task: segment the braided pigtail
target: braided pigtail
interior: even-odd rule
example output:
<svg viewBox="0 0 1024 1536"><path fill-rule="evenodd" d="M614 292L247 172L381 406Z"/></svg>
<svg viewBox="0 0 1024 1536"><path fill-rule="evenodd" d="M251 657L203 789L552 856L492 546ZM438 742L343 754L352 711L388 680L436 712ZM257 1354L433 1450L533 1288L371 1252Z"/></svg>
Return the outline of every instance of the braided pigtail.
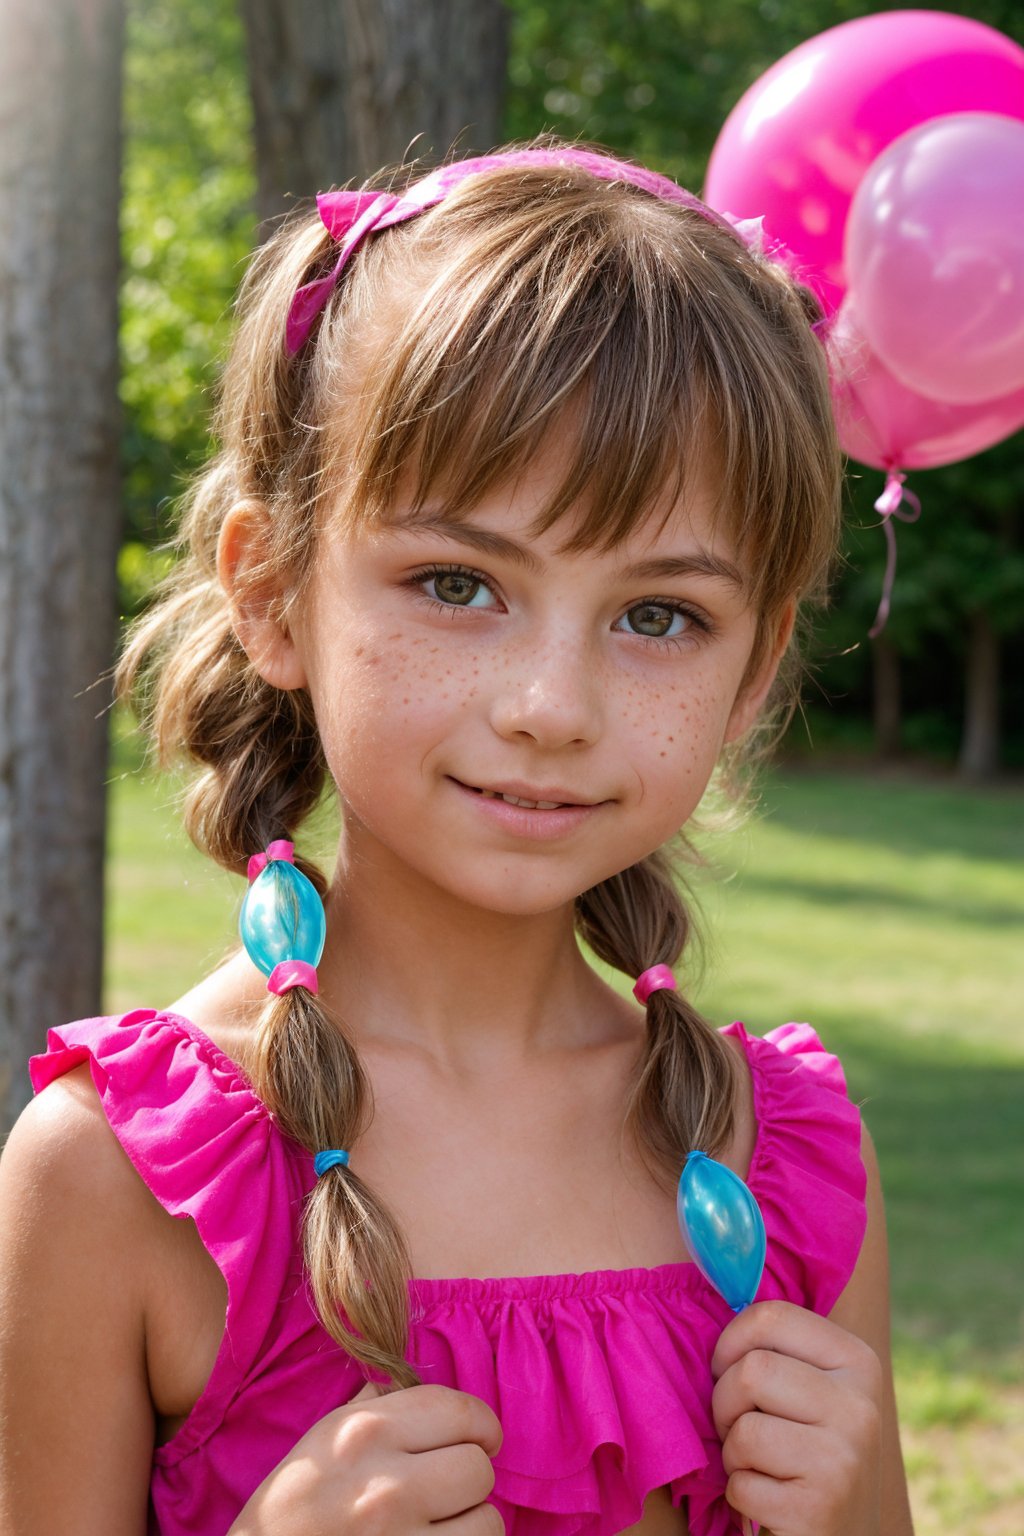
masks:
<svg viewBox="0 0 1024 1536"><path fill-rule="evenodd" d="M322 1173L309 1197L303 1215L304 1258L313 1297L322 1325L345 1350L364 1365L389 1376L398 1388L416 1385L420 1379L404 1358L408 1341L408 1281L412 1267L403 1234L393 1216L350 1166L339 1164ZM364 1131L372 1113L369 1085L351 1042L337 1021L329 1019L313 994L298 985L280 997L271 997L262 1012L248 1066L256 1090L285 1133L312 1152L351 1147Z"/></svg>
<svg viewBox="0 0 1024 1536"><path fill-rule="evenodd" d="M311 401L318 382L282 347L281 316L295 287L330 257L331 243L315 215L267 243L253 262L241 300L242 322L222 386L218 423L222 448L193 485L183 511L177 565L154 603L129 635L118 670L119 691L137 710L165 767L182 755L199 768L183 800L185 825L194 843L232 873L244 873L250 856L276 839L291 839L323 797L326 768L309 693L275 688L257 673L234 632L230 605L217 573L218 538L229 509L245 497L257 497L268 510L271 544L253 585L266 573L289 577L296 593L309 569L317 520L318 434L295 434L294 423L323 414ZM403 1387L419 1381L407 1362L409 1253L395 1218L350 1167L336 1165L319 1178L303 1213L303 1249L312 1294L322 1325L351 1356ZM315 996L300 986L267 1000L240 1064L282 1130L311 1153L354 1145L373 1113L369 1082L341 1022L328 1017ZM327 883L321 871L299 857L295 864L323 896Z"/></svg>
<svg viewBox="0 0 1024 1536"><path fill-rule="evenodd" d="M647 999L647 1043L627 1104L626 1124L652 1172L674 1182L689 1152L695 1148L714 1156L729 1140L733 1124L734 1064L729 1047L679 990L656 990ZM585 892L577 899L576 929L600 959L635 978L654 965L674 965L691 935L691 917L680 894L667 856L661 850Z"/></svg>
<svg viewBox="0 0 1024 1536"><path fill-rule="evenodd" d="M163 734L173 729L203 770L187 794L185 822L194 841L230 870L243 870L251 853L283 835L290 837L320 800L326 771L308 697L302 690L283 692L265 683L253 670L224 617L217 623L211 613L197 630L187 654L166 659L152 711ZM407 1280L412 1270L404 1237L392 1215L349 1167L338 1166L319 1178L303 1214L303 1250L313 1298L323 1326L353 1357L405 1387L419 1380L404 1359L408 1332ZM373 1113L368 1083L350 1039L306 988L298 987L267 1000L242 1062L257 1094L285 1133L312 1153L354 1145ZM323 897L327 881L313 864L298 858L295 864Z"/></svg>

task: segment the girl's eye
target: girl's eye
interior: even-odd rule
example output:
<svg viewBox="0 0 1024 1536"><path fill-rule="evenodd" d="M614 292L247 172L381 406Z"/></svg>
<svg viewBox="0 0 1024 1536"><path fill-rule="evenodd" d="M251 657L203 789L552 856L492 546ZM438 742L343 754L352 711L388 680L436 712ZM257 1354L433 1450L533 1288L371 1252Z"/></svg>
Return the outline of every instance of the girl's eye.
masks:
<svg viewBox="0 0 1024 1536"><path fill-rule="evenodd" d="M627 611L620 623L627 624L632 632L647 638L665 639L678 637L690 630L703 627L697 616L684 607L673 603L648 601L635 605Z"/></svg>
<svg viewBox="0 0 1024 1536"><path fill-rule="evenodd" d="M474 608L492 607L493 594L482 575L467 568L459 567L439 567L435 566L418 571L410 581L423 591L425 596L444 606Z"/></svg>

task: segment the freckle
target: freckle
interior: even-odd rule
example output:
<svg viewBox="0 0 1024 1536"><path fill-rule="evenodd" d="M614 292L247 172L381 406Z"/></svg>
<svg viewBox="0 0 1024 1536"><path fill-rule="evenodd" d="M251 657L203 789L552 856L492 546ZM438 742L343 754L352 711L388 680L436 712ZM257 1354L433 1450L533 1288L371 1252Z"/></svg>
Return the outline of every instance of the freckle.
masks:
<svg viewBox="0 0 1024 1536"><path fill-rule="evenodd" d="M410 701L409 698L404 698L403 701L403 705L409 705Z"/></svg>
<svg viewBox="0 0 1024 1536"><path fill-rule="evenodd" d="M361 657L364 653L364 646L360 646L356 648L354 655L357 659Z"/></svg>
<svg viewBox="0 0 1024 1536"><path fill-rule="evenodd" d="M674 737L670 735L667 739L669 743L674 743Z"/></svg>
<svg viewBox="0 0 1024 1536"><path fill-rule="evenodd" d="M663 750L662 750L659 755L662 758L666 757L667 753Z"/></svg>

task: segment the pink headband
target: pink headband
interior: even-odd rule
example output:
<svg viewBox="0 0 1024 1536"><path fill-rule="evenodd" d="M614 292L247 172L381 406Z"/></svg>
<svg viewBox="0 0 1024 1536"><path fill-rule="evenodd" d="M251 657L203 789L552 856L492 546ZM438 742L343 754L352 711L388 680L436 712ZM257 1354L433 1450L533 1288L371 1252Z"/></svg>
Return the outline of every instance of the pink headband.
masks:
<svg viewBox="0 0 1024 1536"><path fill-rule="evenodd" d="M317 204L321 220L332 237L340 242L339 254L330 275L299 288L292 301L286 323L286 348L289 355L295 355L308 339L316 319L332 293L349 258L369 233L404 222L443 200L450 191L469 176L509 166L576 166L603 180L626 182L663 200L690 208L712 223L730 230L747 245L758 246L761 235L761 219L735 220L714 211L677 184L653 171L592 152L569 147L560 149L527 149L469 159L439 167L399 195L369 191L343 191L318 194Z"/></svg>

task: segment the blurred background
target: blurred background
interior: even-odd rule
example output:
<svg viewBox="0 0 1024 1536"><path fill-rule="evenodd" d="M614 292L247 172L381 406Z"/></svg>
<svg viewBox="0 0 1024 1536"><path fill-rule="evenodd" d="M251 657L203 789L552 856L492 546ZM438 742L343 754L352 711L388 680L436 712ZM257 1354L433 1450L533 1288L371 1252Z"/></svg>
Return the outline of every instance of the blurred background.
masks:
<svg viewBox="0 0 1024 1536"><path fill-rule="evenodd" d="M809 1019L842 1058L879 1148L891 1227L896 1368L918 1532L1018 1536L1024 1531L1024 1030L1024 514L1024 440L1019 434L971 460L911 476L924 514L900 532L892 615L880 638L867 639L882 585L885 547L875 509L882 473L850 465L844 568L812 644L806 701L763 784L760 811L740 832L708 836L698 884L710 934L699 1001L717 1023L740 1017L759 1034L790 1018ZM69 268L86 262L88 177L105 164L119 236L117 420L65 455L80 465L104 461L107 524L89 523L83 539L115 572L119 624L137 614L168 564L177 498L210 449L208 422L238 279L264 221L320 188L358 178L387 160L476 150L548 129L608 145L700 190L715 137L742 93L785 53L826 28L885 8L801 0L492 0L436 6L385 0L376 8L317 0L128 0L126 7L53 0L45 25L67 10L64 41L7 53L6 100L22 91L24 132L0 169L10 227L1 279L17 365L0 383L25 395L41 321L17 315L18 259L46 278L39 302L56 316ZM186 846L174 811L179 782L148 769L132 722L107 706L102 580L80 575L61 611L18 620L36 588L13 542L0 599L5 676L27 676L30 634L74 633L66 614L92 613L102 659L80 658L81 639L52 665L61 698L73 693L96 729L86 746L59 721L33 756L42 728L13 683L6 687L0 755L0 850L7 871L3 1089L11 1116L26 1094L24 1062L49 1020L103 1008L169 1004L232 942L240 886ZM78 182L33 201L42 70L70 71L83 56L96 60L99 104L74 106L62 143L72 163L90 111L106 110L108 130ZM110 792L33 906L43 838L22 854L26 806L45 823L52 762ZM42 506L77 505L75 486L39 481L53 453L23 459L10 414L3 455L14 541L20 504L38 527ZM89 383L65 394L86 343L60 351L39 380L50 414L89 415ZM1017 0L986 0L969 14L1022 43L1024 20ZM52 942L39 932L69 934L65 963L71 989L56 997ZM6 0L5 27L32 26L21 0ZM74 937L93 929L106 939L75 958ZM36 227L31 251L17 247L17 221ZM330 810L311 835L330 854ZM332 125L324 104L346 98ZM85 875L69 880L80 847Z"/></svg>

